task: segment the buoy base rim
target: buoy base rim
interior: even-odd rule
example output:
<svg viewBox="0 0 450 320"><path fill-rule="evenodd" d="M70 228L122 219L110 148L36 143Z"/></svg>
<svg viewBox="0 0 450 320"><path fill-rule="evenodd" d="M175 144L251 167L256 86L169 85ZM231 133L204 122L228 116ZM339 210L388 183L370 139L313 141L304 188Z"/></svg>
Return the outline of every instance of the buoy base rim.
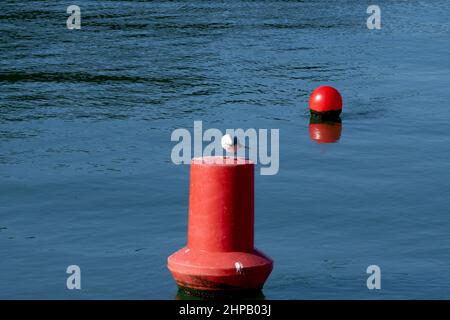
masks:
<svg viewBox="0 0 450 320"><path fill-rule="evenodd" d="M318 111L311 109L310 108L310 112L313 117L317 117L319 119L330 120L334 120L334 119L338 120L342 112L342 109L331 110L327 111Z"/></svg>
<svg viewBox="0 0 450 320"><path fill-rule="evenodd" d="M261 290L273 267L273 261L262 253L257 250L250 252L208 252L191 249L186 247L171 255L168 259L168 267L172 274L178 286L195 290L228 291L257 290Z"/></svg>

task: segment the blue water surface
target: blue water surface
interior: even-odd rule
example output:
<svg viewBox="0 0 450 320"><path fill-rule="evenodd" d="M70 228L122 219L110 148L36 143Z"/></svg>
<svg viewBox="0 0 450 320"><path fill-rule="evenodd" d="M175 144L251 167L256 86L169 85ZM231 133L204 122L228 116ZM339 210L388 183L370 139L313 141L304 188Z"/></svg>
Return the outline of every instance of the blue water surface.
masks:
<svg viewBox="0 0 450 320"><path fill-rule="evenodd" d="M186 243L189 166L172 164L170 135L175 128L193 129L194 120L202 120L204 128L257 128L280 129L280 171L274 176L256 175L256 245L275 260L275 267L263 291L267 299L325 299L450 298L450 89L450 38L449 1L376 1L382 11L382 30L369 30L366 25L368 1L63 1L4 1L0 6L0 298L77 299L174 299L178 290L166 267L166 257ZM312 89L325 83L340 89L344 99L341 140L333 144L317 144L309 138L308 98ZM66 289L67 265L78 264L82 271L82 290ZM366 267L379 264L382 275L381 290L366 289ZM72 3L81 6L81 30L66 29L67 9Z"/></svg>

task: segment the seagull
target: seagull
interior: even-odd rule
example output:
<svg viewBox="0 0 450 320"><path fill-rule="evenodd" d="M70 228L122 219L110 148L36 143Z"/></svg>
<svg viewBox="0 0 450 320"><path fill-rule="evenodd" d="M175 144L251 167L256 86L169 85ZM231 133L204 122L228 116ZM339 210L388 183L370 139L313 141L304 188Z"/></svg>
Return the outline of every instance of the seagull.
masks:
<svg viewBox="0 0 450 320"><path fill-rule="evenodd" d="M233 137L229 134L225 134L222 138L221 140L221 144L222 146L227 152L232 153L236 155L238 150L243 147L245 146L241 145L237 137ZM244 148L248 149L247 147Z"/></svg>

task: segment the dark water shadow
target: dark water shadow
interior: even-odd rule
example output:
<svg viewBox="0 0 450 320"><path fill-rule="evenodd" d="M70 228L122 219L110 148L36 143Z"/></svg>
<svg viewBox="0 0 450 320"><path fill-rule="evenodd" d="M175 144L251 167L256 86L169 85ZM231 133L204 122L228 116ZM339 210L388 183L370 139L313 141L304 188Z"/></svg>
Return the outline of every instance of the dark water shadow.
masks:
<svg viewBox="0 0 450 320"><path fill-rule="evenodd" d="M387 110L383 109L365 109L367 110L357 111L347 111L345 114L344 118L347 120L358 120L373 119L382 118L387 112Z"/></svg>

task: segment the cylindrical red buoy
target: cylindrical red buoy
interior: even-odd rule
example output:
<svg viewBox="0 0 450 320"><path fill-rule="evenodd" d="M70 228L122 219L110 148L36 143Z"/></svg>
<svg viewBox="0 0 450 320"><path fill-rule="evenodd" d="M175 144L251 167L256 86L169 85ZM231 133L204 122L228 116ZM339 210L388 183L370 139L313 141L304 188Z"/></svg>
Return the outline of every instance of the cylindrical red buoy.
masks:
<svg viewBox="0 0 450 320"><path fill-rule="evenodd" d="M310 139L318 143L335 143L340 139L342 130L342 124L340 118L338 118L335 120L324 120L319 118L311 117L309 127L309 131Z"/></svg>
<svg viewBox="0 0 450 320"><path fill-rule="evenodd" d="M325 118L331 118L338 117L342 111L342 97L340 93L334 88L330 86L320 86L313 91L310 97L309 101L311 114Z"/></svg>
<svg viewBox="0 0 450 320"><path fill-rule="evenodd" d="M254 248L254 165L252 161L241 158L217 157L204 157L191 160L190 180L188 235L187 246L168 257L168 267L178 285L188 289L214 291L234 291L257 290L262 288L272 269L273 265L272 260Z"/></svg>

